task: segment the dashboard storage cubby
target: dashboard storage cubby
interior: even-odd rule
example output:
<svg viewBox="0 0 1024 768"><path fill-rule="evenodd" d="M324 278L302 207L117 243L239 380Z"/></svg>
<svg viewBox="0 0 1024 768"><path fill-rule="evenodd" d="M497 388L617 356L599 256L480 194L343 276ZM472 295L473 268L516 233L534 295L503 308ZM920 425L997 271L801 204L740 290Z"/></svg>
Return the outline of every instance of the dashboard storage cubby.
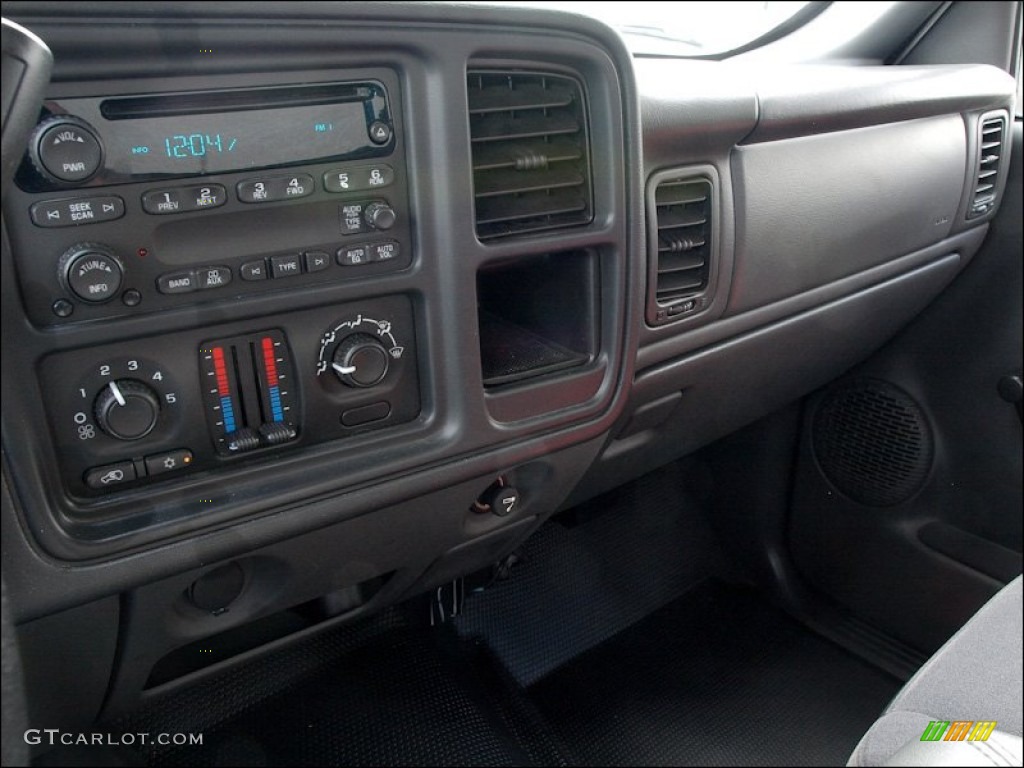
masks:
<svg viewBox="0 0 1024 768"><path fill-rule="evenodd" d="M598 278L596 260L592 252L572 251L546 255L481 271L477 281L482 375L484 386L490 388L508 385L524 380L581 366L593 358L597 344L596 322Z"/></svg>

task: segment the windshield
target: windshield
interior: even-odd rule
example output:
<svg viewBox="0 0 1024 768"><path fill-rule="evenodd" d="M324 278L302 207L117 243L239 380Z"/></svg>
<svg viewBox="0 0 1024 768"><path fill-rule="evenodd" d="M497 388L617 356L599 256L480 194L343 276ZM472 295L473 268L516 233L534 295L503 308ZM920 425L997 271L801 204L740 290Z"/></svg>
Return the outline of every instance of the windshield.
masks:
<svg viewBox="0 0 1024 768"><path fill-rule="evenodd" d="M525 2L508 2L500 4L552 8L593 16L618 29L634 54L660 54L684 56L714 55L733 50L758 38L792 17L809 3L803 2L639 2L548 2L534 0Z"/></svg>

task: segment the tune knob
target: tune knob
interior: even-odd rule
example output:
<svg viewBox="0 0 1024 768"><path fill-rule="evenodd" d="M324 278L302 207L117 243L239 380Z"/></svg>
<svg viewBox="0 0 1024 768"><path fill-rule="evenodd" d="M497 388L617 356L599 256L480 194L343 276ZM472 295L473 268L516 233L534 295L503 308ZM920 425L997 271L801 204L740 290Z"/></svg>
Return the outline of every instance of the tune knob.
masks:
<svg viewBox="0 0 1024 768"><path fill-rule="evenodd" d="M383 380L389 368L389 353L382 343L369 334L357 333L343 339L334 352L332 366L341 381L348 386L362 388L374 386Z"/></svg>
<svg viewBox="0 0 1024 768"><path fill-rule="evenodd" d="M110 436L120 440L137 440L149 434L156 425L160 411L160 403L158 395L147 385L135 379L120 379L109 383L97 396L94 403L94 411L97 422L102 430Z"/></svg>
<svg viewBox="0 0 1024 768"><path fill-rule="evenodd" d="M62 256L59 263L59 276L68 289L81 300L91 303L100 303L108 301L116 296L121 287L124 275L123 267L111 249L105 245L94 243L78 243L66 251Z"/></svg>
<svg viewBox="0 0 1024 768"><path fill-rule="evenodd" d="M364 213L365 219L368 225L378 230L387 230L395 225L397 218L396 213L392 207L386 203L380 202L374 202L366 206Z"/></svg>

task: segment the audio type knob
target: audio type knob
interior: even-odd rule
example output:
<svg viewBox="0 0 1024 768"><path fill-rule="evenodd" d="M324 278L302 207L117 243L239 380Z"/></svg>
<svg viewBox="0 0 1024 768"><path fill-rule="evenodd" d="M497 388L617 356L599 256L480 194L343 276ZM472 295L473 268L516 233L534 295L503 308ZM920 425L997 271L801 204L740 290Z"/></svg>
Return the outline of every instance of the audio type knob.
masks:
<svg viewBox="0 0 1024 768"><path fill-rule="evenodd" d="M59 264L59 277L71 292L81 300L91 303L102 303L108 301L116 296L122 284L124 272L120 262L109 247L94 243L80 243L73 246L62 255Z"/></svg>
<svg viewBox="0 0 1024 768"><path fill-rule="evenodd" d="M378 202L374 202L366 206L364 213L365 219L368 225L378 230L387 230L394 226L397 220L396 214L393 208L386 203Z"/></svg>
<svg viewBox="0 0 1024 768"><path fill-rule="evenodd" d="M103 150L96 131L85 121L73 116L54 116L36 126L29 146L30 158L38 173L48 180L59 184L83 182L92 177L102 166Z"/></svg>
<svg viewBox="0 0 1024 768"><path fill-rule="evenodd" d="M389 368L389 353L380 341L368 334L358 333L344 338L334 352L332 366L342 382L348 386L362 388L374 386L383 380Z"/></svg>
<svg viewBox="0 0 1024 768"><path fill-rule="evenodd" d="M110 436L120 440L137 440L149 434L157 424L160 411L159 397L149 386L135 379L120 379L109 383L97 396L94 403L94 411L97 422L102 430Z"/></svg>

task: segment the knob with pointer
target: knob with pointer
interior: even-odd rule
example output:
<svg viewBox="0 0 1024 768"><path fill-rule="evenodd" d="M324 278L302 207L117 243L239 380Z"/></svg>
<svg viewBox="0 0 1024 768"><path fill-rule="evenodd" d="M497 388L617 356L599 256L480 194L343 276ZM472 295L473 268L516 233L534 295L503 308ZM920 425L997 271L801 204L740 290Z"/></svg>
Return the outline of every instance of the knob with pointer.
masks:
<svg viewBox="0 0 1024 768"><path fill-rule="evenodd" d="M140 439L149 434L156 426L160 412L160 401L158 396L149 386L135 379L121 379L111 382L99 392L94 403L94 411L97 422L103 432L116 439L128 441Z"/></svg>

